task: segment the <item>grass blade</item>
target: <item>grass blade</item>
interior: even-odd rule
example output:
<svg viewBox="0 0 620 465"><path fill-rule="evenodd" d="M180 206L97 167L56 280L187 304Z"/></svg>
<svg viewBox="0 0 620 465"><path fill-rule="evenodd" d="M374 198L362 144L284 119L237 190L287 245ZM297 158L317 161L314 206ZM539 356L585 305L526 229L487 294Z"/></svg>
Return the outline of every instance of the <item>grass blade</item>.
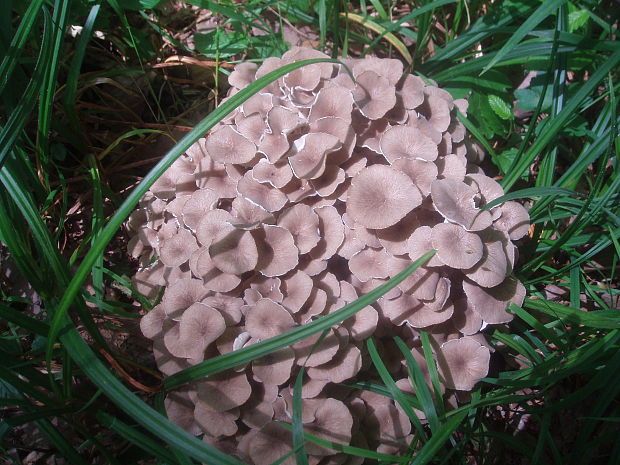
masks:
<svg viewBox="0 0 620 465"><path fill-rule="evenodd" d="M261 342L211 359L183 370L165 379L164 384L165 389L172 389L206 376L212 375L269 354L277 350L309 337L334 325L352 316L357 312L378 299L382 295L394 287L420 266L427 262L435 254L434 250L428 252L410 265L404 270L385 283L351 303L328 315L323 316L312 322L288 331L280 335Z"/></svg>
<svg viewBox="0 0 620 465"><path fill-rule="evenodd" d="M504 44L502 47L490 62L483 69L481 73L482 75L491 68L505 56L510 51L516 48L517 44L539 24L562 5L566 3L567 0L547 0L540 5L534 13L529 16Z"/></svg>

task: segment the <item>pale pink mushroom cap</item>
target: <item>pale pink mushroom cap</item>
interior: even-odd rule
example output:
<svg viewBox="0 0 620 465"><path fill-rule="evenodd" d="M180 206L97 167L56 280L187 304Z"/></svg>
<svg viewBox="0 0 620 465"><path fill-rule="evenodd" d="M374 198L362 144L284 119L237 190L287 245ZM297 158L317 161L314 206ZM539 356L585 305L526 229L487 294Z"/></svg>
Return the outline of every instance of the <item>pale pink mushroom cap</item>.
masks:
<svg viewBox="0 0 620 465"><path fill-rule="evenodd" d="M513 277L509 277L499 285L492 288L484 288L477 285L466 280L463 281L463 288L475 312L486 322L490 324L494 324L507 323L513 319L513 315L505 311L507 305L511 302L519 306L522 305L525 295L525 287L517 280Z"/></svg>
<svg viewBox="0 0 620 465"><path fill-rule="evenodd" d="M223 163L236 163L238 164L250 162L256 155L256 145L230 126L226 125L211 134L207 140L206 147L209 154L213 160Z"/></svg>
<svg viewBox="0 0 620 465"><path fill-rule="evenodd" d="M283 333L293 328L296 324L289 312L280 305L268 299L262 298L254 305L246 309L246 331L253 337L262 340L271 338Z"/></svg>
<svg viewBox="0 0 620 465"><path fill-rule="evenodd" d="M467 269L471 268L483 258L483 243L479 236L473 233L467 231L459 225L450 223L440 223L433 227L431 233L431 242L434 248L437 252L437 256L443 263L452 268L459 269Z"/></svg>
<svg viewBox="0 0 620 465"><path fill-rule="evenodd" d="M417 128L405 126L394 126L386 131L381 138L381 150L386 159L392 164L397 158L418 159L429 161L433 161L437 159L438 153L437 145Z"/></svg>
<svg viewBox="0 0 620 465"><path fill-rule="evenodd" d="M483 211L476 207L475 199L478 194L477 190L462 182L450 179L435 180L431 185L431 196L437 211L449 221L459 224L469 231L479 231L485 229L492 224L491 215L488 211Z"/></svg>
<svg viewBox="0 0 620 465"><path fill-rule="evenodd" d="M383 165L373 165L361 170L352 180L347 199L347 213L358 223L368 228L375 229L383 229L395 224L421 203L421 196L409 177L394 168Z"/></svg>
<svg viewBox="0 0 620 465"><path fill-rule="evenodd" d="M487 375L490 358L490 353L489 349L483 346L469 336L450 340L442 344L438 356L438 363L443 380L447 387L458 390L466 391L470 391L478 381Z"/></svg>

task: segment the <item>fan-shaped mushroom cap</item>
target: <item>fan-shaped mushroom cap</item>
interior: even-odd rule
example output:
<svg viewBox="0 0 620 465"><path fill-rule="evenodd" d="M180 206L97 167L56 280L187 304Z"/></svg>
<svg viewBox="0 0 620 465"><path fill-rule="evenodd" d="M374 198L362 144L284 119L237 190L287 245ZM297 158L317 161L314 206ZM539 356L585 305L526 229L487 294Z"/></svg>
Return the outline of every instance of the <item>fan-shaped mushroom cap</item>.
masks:
<svg viewBox="0 0 620 465"><path fill-rule="evenodd" d="M241 113L237 113L235 120L236 130L247 139L257 145L259 144L266 130L264 119L260 114L256 113L244 117Z"/></svg>
<svg viewBox="0 0 620 465"><path fill-rule="evenodd" d="M341 444L348 445L351 440L353 421L351 414L345 404L338 400L331 398L316 400L320 403L314 414L315 419L305 427L308 432L328 441L333 441ZM309 453L313 455L331 455L333 451L314 444L308 443L306 447Z"/></svg>
<svg viewBox="0 0 620 465"><path fill-rule="evenodd" d="M191 279L179 279L171 283L166 289L163 296L161 304L168 318L176 319L180 318L183 312L192 305L205 297L208 291L204 286L201 280L189 278Z"/></svg>
<svg viewBox="0 0 620 465"><path fill-rule="evenodd" d="M257 265L259 256L256 243L253 237L249 231L235 229L227 231L223 231L215 237L209 248L209 253L214 265L220 270L225 273L239 275L245 272L253 270Z"/></svg>
<svg viewBox="0 0 620 465"><path fill-rule="evenodd" d="M438 311L436 311L411 295L404 293L397 298L390 300L383 298L380 304L381 309L384 316L390 319L390 321L398 326L406 323L415 328L423 328L442 323L447 320L453 315L454 307L450 304L448 304Z"/></svg>
<svg viewBox="0 0 620 465"><path fill-rule="evenodd" d="M209 189L200 189L193 193L184 205L182 211L183 223L189 228L195 231L203 216L215 207L219 199L219 197L217 193Z"/></svg>
<svg viewBox="0 0 620 465"><path fill-rule="evenodd" d="M408 435L411 431L411 423L407 416L401 409L396 407L392 402L384 402L371 410L366 418L366 421L373 432L384 440L394 438L402 438Z"/></svg>
<svg viewBox="0 0 620 465"><path fill-rule="evenodd" d="M194 176L196 181L197 186L201 189L209 189L217 193L220 198L233 198L237 195L236 188L236 180L230 177L228 173L225 169L225 165L214 161L208 156L204 156L199 162L194 172Z"/></svg>
<svg viewBox="0 0 620 465"><path fill-rule="evenodd" d="M225 321L227 326L232 326L238 324L241 319L241 313L240 309L243 304L243 300L242 299L223 294L217 293L204 298L201 302L219 311Z"/></svg>
<svg viewBox="0 0 620 465"><path fill-rule="evenodd" d="M194 416L194 405L186 391L179 391L177 392L172 392L165 397L164 404L167 417L176 424L191 434L196 435L200 433L200 427L196 422Z"/></svg>
<svg viewBox="0 0 620 465"><path fill-rule="evenodd" d="M236 65L233 71L229 76L228 81L231 86L241 89L245 87L251 83L255 78L256 71L258 67L256 63L247 62L243 62Z"/></svg>
<svg viewBox="0 0 620 465"><path fill-rule="evenodd" d="M420 224L414 211L412 211L397 223L390 227L384 229L376 230L376 235L380 243L385 249L387 252L393 255L403 255L408 253L408 249L407 242L409 238L420 226Z"/></svg>
<svg viewBox="0 0 620 465"><path fill-rule="evenodd" d="M258 164L253 167L252 172L252 177L257 181L261 183L266 183L274 187L279 189L285 186L292 179L293 175L290 166L285 162L271 164L266 159L261 159Z"/></svg>
<svg viewBox="0 0 620 465"><path fill-rule="evenodd" d="M204 410L210 410L214 412L225 412L240 406L244 404L249 398L252 392L252 388L246 377L245 373L219 373L208 378L195 383L197 398L197 407L200 403L200 408ZM202 414L206 413L203 410Z"/></svg>
<svg viewBox="0 0 620 465"><path fill-rule="evenodd" d="M321 177L315 180L311 180L310 183L319 196L324 198L330 196L335 193L336 189L345 181L345 172L339 167L335 165L327 165L323 174Z"/></svg>
<svg viewBox="0 0 620 465"><path fill-rule="evenodd" d="M277 423L273 422L267 424L253 435L249 441L248 454L252 460L256 465L270 465L277 460L290 453L291 449L292 440L289 432ZM291 455L279 463L282 465L296 465L295 457L292 453Z"/></svg>
<svg viewBox="0 0 620 465"><path fill-rule="evenodd" d="M262 207L243 197L237 197L232 201L231 212L233 217L229 222L235 227L241 229L254 229L263 224L271 224L275 223L275 218L272 213L271 213Z"/></svg>
<svg viewBox="0 0 620 465"><path fill-rule="evenodd" d="M522 305L525 295L525 288L518 280L513 277L508 277L504 282L499 285L492 288L483 288L466 280L463 281L463 289L475 312L487 323L494 324L507 323L513 319L513 315L505 311L506 307L509 301L519 306Z"/></svg>
<svg viewBox="0 0 620 465"><path fill-rule="evenodd" d="M203 247L192 254L189 261L189 266L194 276L202 280L206 288L212 291L219 292L229 292L239 285L241 281L239 277L233 274L225 273L218 269L211 259L208 247Z"/></svg>
<svg viewBox="0 0 620 465"><path fill-rule="evenodd" d="M381 118L396 104L396 96L394 84L390 84L389 80L370 70L362 73L356 76L356 84L353 93L353 97L361 113L369 119L374 120Z"/></svg>
<svg viewBox="0 0 620 465"><path fill-rule="evenodd" d="M150 189L150 192L159 199L166 200L172 199L176 195L177 185L180 178L193 172L195 166L188 156L180 156L171 166L168 170L154 182Z"/></svg>
<svg viewBox="0 0 620 465"><path fill-rule="evenodd" d="M344 325L348 328L351 338L356 341L363 341L369 338L373 334L377 327L378 321L378 312L371 306L366 306L359 311L352 317L344 321Z"/></svg>
<svg viewBox="0 0 620 465"><path fill-rule="evenodd" d="M245 313L246 317L246 331L253 337L262 340L277 336L291 329L296 325L290 313L280 305L268 299L262 298L256 302L256 304L250 307L246 307ZM242 306L242 313L244 308Z"/></svg>
<svg viewBox="0 0 620 465"><path fill-rule="evenodd" d="M466 296L462 296L462 297L454 301L454 305L455 311L452 320L453 326L464 335L472 335L478 332L481 328L483 323L482 319L473 309Z"/></svg>
<svg viewBox="0 0 620 465"><path fill-rule="evenodd" d="M407 251L411 260L416 260L422 256L425 253L433 249L432 241L431 239L432 229L428 226L421 226L415 230L407 240ZM443 266L443 264L435 254L425 265L431 267Z"/></svg>
<svg viewBox="0 0 620 465"><path fill-rule="evenodd" d="M493 223L496 228L509 234L511 240L517 240L526 235L529 229L529 225L530 219L529 214L525 208L519 203L512 201L508 201L499 207L502 215Z"/></svg>
<svg viewBox="0 0 620 465"><path fill-rule="evenodd" d="M240 164L249 162L256 156L256 145L227 124L216 131L210 134L206 143L206 149L213 160L223 163L231 163Z"/></svg>
<svg viewBox="0 0 620 465"><path fill-rule="evenodd" d="M265 225L262 230L263 235L259 238L260 249L259 260L256 269L264 275L269 277L280 276L285 274L297 266L299 260L298 256L299 252L294 243L293 237L288 230L278 226Z"/></svg>
<svg viewBox="0 0 620 465"><path fill-rule="evenodd" d="M335 357L330 362L318 366L308 368L308 375L314 379L319 379L328 380L335 383L339 383L351 378L357 374L361 368L361 353L356 346L349 344L337 352Z"/></svg>
<svg viewBox="0 0 620 465"><path fill-rule="evenodd" d="M498 198L504 195L504 191L500 184L484 174L479 174L471 173L466 176L465 182L477 188L481 195L485 205Z"/></svg>
<svg viewBox="0 0 620 465"><path fill-rule="evenodd" d="M326 260L332 257L336 252L344 240L344 227L341 215L334 206L323 206L314 210L319 218L319 229L320 239L316 246L310 252L311 258L322 260ZM310 275L309 271L305 271Z"/></svg>
<svg viewBox="0 0 620 465"><path fill-rule="evenodd" d="M349 267L352 273L361 281L367 281L372 278L386 278L388 275L388 263L389 255L384 252L386 251L367 248L352 256L349 262Z"/></svg>
<svg viewBox="0 0 620 465"><path fill-rule="evenodd" d="M283 290L285 296L281 304L291 312L294 313L300 310L310 296L313 286L313 280L304 272L300 270L296 270L289 276L283 279Z"/></svg>
<svg viewBox="0 0 620 465"><path fill-rule="evenodd" d="M437 286L441 277L439 273L425 267L419 267L414 271L398 285L399 289L419 299L428 300L433 300L435 297ZM391 257L388 263L389 274L392 278L411 264L410 260L400 257Z"/></svg>
<svg viewBox="0 0 620 465"><path fill-rule="evenodd" d="M483 245L482 241L478 235L467 231L459 225L448 223L440 223L433 227L431 233L431 240L433 247L437 252L437 256L443 263L452 268L461 269L467 269L471 268L482 259L483 253Z"/></svg>
<svg viewBox="0 0 620 465"><path fill-rule="evenodd" d="M170 238L163 241L159 249L159 258L166 266L171 267L179 266L187 261L192 253L198 249L198 245L193 235L188 231L186 229L180 228L175 235Z"/></svg>
<svg viewBox="0 0 620 465"><path fill-rule="evenodd" d="M465 179L466 169L466 161L457 155L453 154L447 154L447 155L440 157L436 160L436 165L438 168L438 175L442 178L450 178L458 181L462 181Z"/></svg>
<svg viewBox="0 0 620 465"><path fill-rule="evenodd" d="M446 386L454 389L467 391L472 390L474 386L479 380L487 375L490 358L490 354L489 349L483 346L469 336L450 340L442 344L439 352L437 355L440 372Z"/></svg>
<svg viewBox="0 0 620 465"><path fill-rule="evenodd" d="M157 305L140 319L140 328L144 336L150 339L155 339L162 334L163 324L167 317L162 305Z"/></svg>
<svg viewBox="0 0 620 465"><path fill-rule="evenodd" d="M375 57L366 57L363 59L354 61L353 66L353 73L356 78L366 71L371 71L387 79L392 86L395 86L400 79L403 73L403 64L400 60L392 59L383 59Z"/></svg>
<svg viewBox="0 0 620 465"><path fill-rule="evenodd" d="M329 63L317 63L300 68L293 71L284 76L283 81L285 85L292 89L297 88L304 90L311 91L317 87L321 79L326 79L330 77L333 71L333 64ZM282 64L286 64L306 59L321 58L329 58L327 55L317 50L305 47L293 47L282 56Z"/></svg>
<svg viewBox="0 0 620 465"><path fill-rule="evenodd" d="M464 272L468 278L475 282L482 287L493 287L502 283L506 277L512 270L512 266L508 258L507 253L508 247L512 247L504 234L494 229L489 228L479 233L484 245L482 259L472 268Z"/></svg>
<svg viewBox="0 0 620 465"><path fill-rule="evenodd" d="M291 167L295 176L301 179L315 179L322 175L325 169L326 158L328 154L337 150L341 147L341 142L337 137L326 133L309 133L295 141L296 153L288 158Z"/></svg>
<svg viewBox="0 0 620 465"><path fill-rule="evenodd" d="M352 180L347 199L347 212L356 222L368 228L377 229L383 229L395 224L421 203L421 196L407 175L391 167L383 165L372 165L361 170Z"/></svg>
<svg viewBox="0 0 620 465"><path fill-rule="evenodd" d="M302 204L296 204L282 211L278 218L277 225L286 229L292 234L295 244L298 249L300 254L304 254L308 252L318 244L320 238L319 233L319 219L317 215L310 206Z"/></svg>
<svg viewBox="0 0 620 465"><path fill-rule="evenodd" d="M179 323L179 340L189 358L196 360L202 361L206 348L222 334L226 327L225 321L221 314L216 310L208 306L201 303L195 303L184 312Z"/></svg>
<svg viewBox="0 0 620 465"><path fill-rule="evenodd" d="M332 87L324 88L320 90L310 110L308 121L310 123L314 123L321 118L330 117L335 117L350 121L353 104L353 97L350 90L343 87L334 86Z"/></svg>
<svg viewBox="0 0 620 465"><path fill-rule="evenodd" d="M266 184L261 184L252 177L251 171L248 171L238 182L237 187L238 193L242 196L261 207L269 212L278 212L288 201L286 196L281 190L273 188Z"/></svg>
<svg viewBox="0 0 620 465"><path fill-rule="evenodd" d="M284 383L290 378L292 368L295 362L295 353L291 347L286 347L252 362L252 370L255 377L262 382L276 385L280 385Z"/></svg>
<svg viewBox="0 0 620 465"><path fill-rule="evenodd" d="M297 365L311 367L322 365L329 362L339 350L340 345L339 338L333 329L317 344L322 335L318 333L303 340L296 343L292 346L295 351Z"/></svg>
<svg viewBox="0 0 620 465"><path fill-rule="evenodd" d="M476 207L475 202L477 191L473 188L462 182L450 179L444 179L440 180L435 180L431 185L431 196L437 211L449 221L459 224L469 231L479 231L485 229L492 224L491 215L488 211L483 211Z"/></svg>
<svg viewBox="0 0 620 465"><path fill-rule="evenodd" d="M224 231L231 231L234 229L230 223L232 217L228 211L220 209L215 209L206 212L196 227L196 236L201 245L205 247L208 247L218 235Z"/></svg>
<svg viewBox="0 0 620 465"><path fill-rule="evenodd" d="M423 103L424 99L424 82L420 77L408 74L407 74L402 82L399 90L405 109L410 110L414 109Z"/></svg>
<svg viewBox="0 0 620 465"><path fill-rule="evenodd" d="M199 424L201 429L207 434L213 437L228 436L233 436L238 430L236 422L239 416L239 410L235 409L227 411L217 412L212 410L201 401L197 401L194 410L194 415L195 421Z"/></svg>
<svg viewBox="0 0 620 465"><path fill-rule="evenodd" d="M417 128L405 126L394 126L386 131L381 138L381 149L385 158L391 163L400 158L411 159L419 159L429 161L433 161L437 159L438 153L437 145Z"/></svg>
<svg viewBox="0 0 620 465"><path fill-rule="evenodd" d="M424 102L415 109L421 114L424 115L435 129L440 132L445 132L448 128L451 120L450 111L450 106L446 100L440 97L433 95L427 95ZM425 94L430 89L436 89L436 88L427 86L425 89Z"/></svg>

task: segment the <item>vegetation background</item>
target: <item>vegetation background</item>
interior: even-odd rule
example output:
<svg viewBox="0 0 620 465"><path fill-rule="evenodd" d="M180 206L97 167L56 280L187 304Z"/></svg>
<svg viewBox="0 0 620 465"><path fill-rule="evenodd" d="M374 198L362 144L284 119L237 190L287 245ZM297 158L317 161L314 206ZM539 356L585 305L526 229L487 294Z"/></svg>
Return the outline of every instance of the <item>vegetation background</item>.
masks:
<svg viewBox="0 0 620 465"><path fill-rule="evenodd" d="M210 1L206 0L2 0L0 7L0 464L102 463L239 464L238 460L214 449L169 422L162 411L164 390L254 359L337 323L379 296L377 292L306 327L232 354L207 361L163 382L153 367L150 348L136 328L141 309L153 306L133 291L129 280L137 265L127 257L122 224L148 186L185 149L259 85L215 111L226 88L226 77L235 62L280 55L293 44L315 47L336 57L374 55L402 59L408 70L434 80L457 97L469 96L468 116L463 122L488 153L485 170L500 178L509 198L523 199L529 207L533 225L527 238L521 241L517 274L529 292L523 307L511 306L514 322L487 335L496 349L494 369L458 409L447 412L422 382L417 397L401 395L379 357L374 359L378 377L356 384L421 409L435 421L416 429L409 455L397 459L369 450L333 445L349 455L366 457L366 463L441 464L620 464L620 332L618 269L620 222L619 114L620 43L617 39L620 9L616 1L369 0L365 1L291 0ZM293 421L297 463L305 464L301 423Z"/></svg>

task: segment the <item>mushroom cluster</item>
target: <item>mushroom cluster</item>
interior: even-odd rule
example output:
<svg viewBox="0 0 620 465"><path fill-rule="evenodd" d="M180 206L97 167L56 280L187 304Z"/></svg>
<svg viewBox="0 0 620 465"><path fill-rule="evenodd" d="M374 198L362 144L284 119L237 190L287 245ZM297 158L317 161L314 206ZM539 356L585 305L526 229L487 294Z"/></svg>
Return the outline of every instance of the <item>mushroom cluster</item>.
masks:
<svg viewBox="0 0 620 465"><path fill-rule="evenodd" d="M457 391L468 391L487 374L491 350L480 331L485 325L506 323L513 317L504 310L509 302L521 304L525 293L523 285L511 275L516 253L513 241L527 234L529 214L518 202L508 202L490 209L482 207L504 194L500 185L481 171L482 150L470 140L455 113L467 111L467 102L414 75L404 74L402 63L388 58L343 59L344 65L328 63L312 64L287 74L250 98L182 156L151 188L129 220L130 252L142 266L133 279L135 287L150 299L161 295L160 303L141 319L141 331L151 340L158 367L166 376L210 358L268 339L334 311L393 277L426 251L436 249L436 255L388 294L330 331L322 341L318 335L226 373L204 379L168 396L166 405L169 417L187 430L255 465L267 465L292 449L289 433L274 420L290 421L292 413L292 384L301 366L305 366L302 420L307 431L329 440L395 453L401 450L412 428L406 414L391 400L369 391L352 390L341 383L373 371L364 341L371 336L401 390L413 392L404 358L392 339L397 334L407 343L413 356L425 367L418 331L422 328L431 335L436 361L447 399ZM260 65L242 62L230 74L231 95L281 65L304 59L327 57L322 52L296 47L279 58L268 58ZM312 464L341 464L345 456L312 444L306 445Z"/></svg>

